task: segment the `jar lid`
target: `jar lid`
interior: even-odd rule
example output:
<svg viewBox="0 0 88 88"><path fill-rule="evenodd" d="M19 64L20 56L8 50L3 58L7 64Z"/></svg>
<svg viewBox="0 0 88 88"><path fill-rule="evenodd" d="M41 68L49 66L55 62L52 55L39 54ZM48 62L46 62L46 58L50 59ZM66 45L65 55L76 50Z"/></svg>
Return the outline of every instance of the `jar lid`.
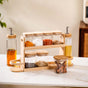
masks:
<svg viewBox="0 0 88 88"><path fill-rule="evenodd" d="M53 57L55 58L53 59L58 60L65 60L69 58L63 55L57 55Z"/></svg>
<svg viewBox="0 0 88 88"><path fill-rule="evenodd" d="M25 34L26 37L32 37L34 35L32 34Z"/></svg>
<svg viewBox="0 0 88 88"><path fill-rule="evenodd" d="M7 35L7 38L12 39L12 38L16 38L16 34L12 35Z"/></svg>
<svg viewBox="0 0 88 88"><path fill-rule="evenodd" d="M44 34L40 33L36 33L32 35L36 36L42 36Z"/></svg>
<svg viewBox="0 0 88 88"><path fill-rule="evenodd" d="M48 36L49 35L53 35L53 33L52 33L46 32L48 33L44 33L42 34Z"/></svg>
<svg viewBox="0 0 88 88"><path fill-rule="evenodd" d="M25 55L25 57L31 57L37 55L35 51L29 51L31 52L26 52Z"/></svg>
<svg viewBox="0 0 88 88"><path fill-rule="evenodd" d="M48 51L44 50L37 50L36 52L38 56L48 55Z"/></svg>
<svg viewBox="0 0 88 88"><path fill-rule="evenodd" d="M61 32L53 32L54 35L61 34L63 33Z"/></svg>

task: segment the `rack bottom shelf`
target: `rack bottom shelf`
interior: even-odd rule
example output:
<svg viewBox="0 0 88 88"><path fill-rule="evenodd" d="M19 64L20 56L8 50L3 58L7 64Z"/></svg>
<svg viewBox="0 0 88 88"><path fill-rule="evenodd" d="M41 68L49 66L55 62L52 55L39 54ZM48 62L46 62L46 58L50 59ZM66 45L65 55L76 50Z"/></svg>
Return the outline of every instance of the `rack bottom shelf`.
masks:
<svg viewBox="0 0 88 88"><path fill-rule="evenodd" d="M48 66L44 67L40 67L32 68L25 68L24 70L20 69L22 68L14 67L10 69L12 72L23 72L34 71L47 70L48 68Z"/></svg>

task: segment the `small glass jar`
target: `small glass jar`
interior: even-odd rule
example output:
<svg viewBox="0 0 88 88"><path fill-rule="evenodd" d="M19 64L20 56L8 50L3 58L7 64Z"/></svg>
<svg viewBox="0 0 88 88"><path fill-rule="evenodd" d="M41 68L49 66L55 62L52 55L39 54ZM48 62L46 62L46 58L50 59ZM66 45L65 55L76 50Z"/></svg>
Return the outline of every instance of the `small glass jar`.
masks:
<svg viewBox="0 0 88 88"><path fill-rule="evenodd" d="M10 63L11 60L16 60L17 48L17 42L16 35L8 35L6 42L7 54L7 64L8 66L12 66Z"/></svg>
<svg viewBox="0 0 88 88"><path fill-rule="evenodd" d="M32 41L33 39L33 34L30 34L29 36L25 38L25 47L30 47L35 46Z"/></svg>
<svg viewBox="0 0 88 88"><path fill-rule="evenodd" d="M63 56L57 56L59 55L55 56L54 55L54 59L57 61L55 61L56 65L56 73L67 73L67 57Z"/></svg>
<svg viewBox="0 0 88 88"><path fill-rule="evenodd" d="M33 34L28 35L30 36L25 37L25 41L29 41L32 42L33 36Z"/></svg>
<svg viewBox="0 0 88 88"><path fill-rule="evenodd" d="M52 38L53 40L52 36L53 38L52 33L43 33L43 45L53 45L53 43Z"/></svg>
<svg viewBox="0 0 88 88"><path fill-rule="evenodd" d="M34 34L32 42L34 42L32 43L36 45L34 46L43 46L43 43L42 34Z"/></svg>
<svg viewBox="0 0 88 88"><path fill-rule="evenodd" d="M62 45L65 41L64 40L64 36L66 35L62 34L59 36L59 40Z"/></svg>
<svg viewBox="0 0 88 88"><path fill-rule="evenodd" d="M61 32L53 32L53 45L57 45L60 44L60 36Z"/></svg>

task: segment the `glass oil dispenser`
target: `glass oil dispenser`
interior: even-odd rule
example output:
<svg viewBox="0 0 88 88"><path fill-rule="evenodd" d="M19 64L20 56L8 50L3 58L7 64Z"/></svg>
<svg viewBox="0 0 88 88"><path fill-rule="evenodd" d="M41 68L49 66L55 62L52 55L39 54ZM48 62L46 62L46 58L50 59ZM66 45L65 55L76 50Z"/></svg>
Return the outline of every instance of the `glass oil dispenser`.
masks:
<svg viewBox="0 0 88 88"><path fill-rule="evenodd" d="M12 66L10 63L11 60L16 60L16 56L17 50L16 52L17 48L17 44L16 35L14 34L12 34L12 28L9 28L10 32L10 35L7 36L6 44L7 50L7 64L8 66Z"/></svg>
<svg viewBox="0 0 88 88"><path fill-rule="evenodd" d="M66 44L65 49L65 56L68 56L70 59L72 56L72 36L68 31L68 29L69 27L66 28L65 41L65 46ZM71 60L68 60L68 66L72 66L72 64Z"/></svg>

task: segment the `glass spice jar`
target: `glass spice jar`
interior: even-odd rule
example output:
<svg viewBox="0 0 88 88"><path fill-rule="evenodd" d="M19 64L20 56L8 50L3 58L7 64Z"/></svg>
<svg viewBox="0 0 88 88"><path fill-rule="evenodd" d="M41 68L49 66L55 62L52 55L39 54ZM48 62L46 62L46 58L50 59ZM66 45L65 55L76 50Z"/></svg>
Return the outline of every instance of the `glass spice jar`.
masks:
<svg viewBox="0 0 88 88"><path fill-rule="evenodd" d="M57 66L56 67L56 73L67 73L67 57L66 57L62 55L61 56L59 55L55 56L54 55L54 59L57 60L55 62Z"/></svg>
<svg viewBox="0 0 88 88"><path fill-rule="evenodd" d="M30 34L29 36L25 38L25 47L30 47L35 46L32 41L33 39L33 34Z"/></svg>
<svg viewBox="0 0 88 88"><path fill-rule="evenodd" d="M34 46L43 46L43 43L42 34L34 34L32 42L34 42L32 43L36 45Z"/></svg>
<svg viewBox="0 0 88 88"><path fill-rule="evenodd" d="M63 34L62 33L59 37L59 40L60 44L64 44L65 41L64 40L65 35Z"/></svg>
<svg viewBox="0 0 88 88"><path fill-rule="evenodd" d="M8 28L10 29L10 35L7 36L6 44L7 52L7 64L8 66L12 66L10 63L11 60L16 60L17 48L17 42L16 35L14 34L12 34L12 28Z"/></svg>
<svg viewBox="0 0 88 88"><path fill-rule="evenodd" d="M43 33L43 45L52 45L53 44L52 37L52 33Z"/></svg>
<svg viewBox="0 0 88 88"><path fill-rule="evenodd" d="M53 32L53 45L57 45L61 43L60 40L60 38L61 32Z"/></svg>

